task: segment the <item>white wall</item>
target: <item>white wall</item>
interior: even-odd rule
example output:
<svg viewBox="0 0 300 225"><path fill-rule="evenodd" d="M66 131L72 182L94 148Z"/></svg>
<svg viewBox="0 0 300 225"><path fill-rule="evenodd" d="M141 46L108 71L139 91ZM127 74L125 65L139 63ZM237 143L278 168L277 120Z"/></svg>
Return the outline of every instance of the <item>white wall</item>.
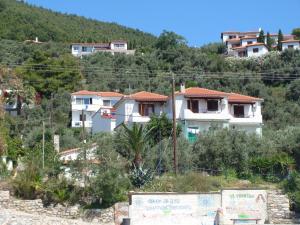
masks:
<svg viewBox="0 0 300 225"><path fill-rule="evenodd" d="M289 44L290 45L293 45L293 49L295 50L298 49L299 51L300 47L300 42L298 41L299 42L286 43L282 43L282 50L284 50L288 49Z"/></svg>
<svg viewBox="0 0 300 225"><path fill-rule="evenodd" d="M246 42L252 41L252 43L257 43L257 38L246 38L248 39L243 39L241 40L241 44L242 46L246 46L248 43Z"/></svg>
<svg viewBox="0 0 300 225"><path fill-rule="evenodd" d="M93 134L101 132L113 132L116 126L116 118L108 118L103 116L103 112L105 111L110 114L111 112L111 110L107 109L100 109L98 112L93 115L92 120L92 124L93 124L92 128L92 132Z"/></svg>
<svg viewBox="0 0 300 225"><path fill-rule="evenodd" d="M260 46L253 46L247 47L247 53L248 57L256 57L261 56L267 53L268 53L268 48L267 50L266 46L262 45ZM254 48L258 48L260 50L256 53L254 53L253 50Z"/></svg>

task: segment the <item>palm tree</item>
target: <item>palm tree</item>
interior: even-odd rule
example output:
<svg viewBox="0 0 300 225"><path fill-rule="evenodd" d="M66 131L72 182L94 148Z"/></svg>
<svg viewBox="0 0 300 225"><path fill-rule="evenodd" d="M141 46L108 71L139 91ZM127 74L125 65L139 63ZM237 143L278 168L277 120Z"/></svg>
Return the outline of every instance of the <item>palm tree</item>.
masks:
<svg viewBox="0 0 300 225"><path fill-rule="evenodd" d="M133 165L137 168L141 168L142 166L143 159L142 158L142 153L145 147L145 145L148 140L151 130L152 129L148 130L144 129L143 125L138 125L134 122L132 127L129 127L124 124L122 124L125 130L124 139L124 143L125 147L129 152L130 154L134 154Z"/></svg>

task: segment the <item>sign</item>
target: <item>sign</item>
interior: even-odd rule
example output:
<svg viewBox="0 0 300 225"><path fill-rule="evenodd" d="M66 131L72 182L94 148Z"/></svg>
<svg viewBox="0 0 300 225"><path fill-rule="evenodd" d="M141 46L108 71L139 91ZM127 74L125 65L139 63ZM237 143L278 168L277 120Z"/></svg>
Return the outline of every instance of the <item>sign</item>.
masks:
<svg viewBox="0 0 300 225"><path fill-rule="evenodd" d="M213 225L216 218L216 212L221 206L221 196L219 193L199 194L174 194L170 193L162 194L131 194L131 200L130 211L131 225Z"/></svg>
<svg viewBox="0 0 300 225"><path fill-rule="evenodd" d="M247 223L256 224L264 224L267 217L267 194L265 190L222 190L222 206L225 224L243 224Z"/></svg>

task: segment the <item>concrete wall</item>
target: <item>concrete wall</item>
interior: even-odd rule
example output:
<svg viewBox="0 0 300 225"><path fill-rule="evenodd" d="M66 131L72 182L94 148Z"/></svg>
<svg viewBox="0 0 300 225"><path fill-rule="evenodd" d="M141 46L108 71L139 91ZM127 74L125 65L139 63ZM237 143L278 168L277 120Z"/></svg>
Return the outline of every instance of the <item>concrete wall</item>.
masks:
<svg viewBox="0 0 300 225"><path fill-rule="evenodd" d="M298 49L299 51L300 47L300 42L298 41L290 43L282 43L282 49L283 51L287 49L288 49L289 44L290 45L293 45L293 49L296 50Z"/></svg>
<svg viewBox="0 0 300 225"><path fill-rule="evenodd" d="M250 57L256 57L261 56L267 53L268 53L268 48L267 50L266 46L262 45L260 46L253 46L247 47L247 56ZM260 50L256 53L254 53L253 50L254 48L258 48Z"/></svg>

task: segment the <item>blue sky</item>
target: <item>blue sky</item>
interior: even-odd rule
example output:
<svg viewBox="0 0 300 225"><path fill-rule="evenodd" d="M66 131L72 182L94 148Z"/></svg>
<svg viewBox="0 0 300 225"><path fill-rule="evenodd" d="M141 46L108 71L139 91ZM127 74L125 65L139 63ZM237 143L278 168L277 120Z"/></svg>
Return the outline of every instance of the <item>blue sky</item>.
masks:
<svg viewBox="0 0 300 225"><path fill-rule="evenodd" d="M149 32L155 35L159 35L163 29L173 31L185 37L191 46L199 46L207 43L219 41L221 31L238 30L242 31L257 30L260 26L266 31L273 33L277 33L280 27L284 33L290 33L293 28L300 27L300 0L287 0L283 1L271 0L253 0L249 1L231 0L151 0L144 1L140 0L75 0L26 0L26 2L61 12L71 13L103 21L112 22Z"/></svg>

